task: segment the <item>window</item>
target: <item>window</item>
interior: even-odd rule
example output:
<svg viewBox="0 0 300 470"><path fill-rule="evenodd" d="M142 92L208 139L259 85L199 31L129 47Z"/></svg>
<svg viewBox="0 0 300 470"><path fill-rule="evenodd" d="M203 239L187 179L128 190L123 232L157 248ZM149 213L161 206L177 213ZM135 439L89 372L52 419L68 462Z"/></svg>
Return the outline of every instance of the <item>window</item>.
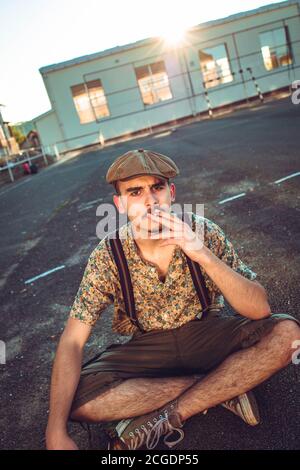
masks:
<svg viewBox="0 0 300 470"><path fill-rule="evenodd" d="M278 67L287 65L292 64L292 57L289 45L288 36L288 32L285 27L266 32L260 34L261 50L264 62L265 67L268 71Z"/></svg>
<svg viewBox="0 0 300 470"><path fill-rule="evenodd" d="M223 83L227 83L232 81L233 77L231 73L230 65L226 48L224 43L223 44L209 48L206 48L199 51L200 65L204 80L205 87L208 88L216 86Z"/></svg>
<svg viewBox="0 0 300 470"><path fill-rule="evenodd" d="M106 99L102 85L100 80L94 80L85 83L73 86L71 88L74 104L80 120L81 124L92 122L99 118L109 116L109 111L107 105Z"/></svg>
<svg viewBox="0 0 300 470"><path fill-rule="evenodd" d="M153 63L148 65L135 68L136 75L142 96L143 102L146 105L150 105L158 102L167 100L172 99L172 95L169 84L168 76L165 68L164 61Z"/></svg>

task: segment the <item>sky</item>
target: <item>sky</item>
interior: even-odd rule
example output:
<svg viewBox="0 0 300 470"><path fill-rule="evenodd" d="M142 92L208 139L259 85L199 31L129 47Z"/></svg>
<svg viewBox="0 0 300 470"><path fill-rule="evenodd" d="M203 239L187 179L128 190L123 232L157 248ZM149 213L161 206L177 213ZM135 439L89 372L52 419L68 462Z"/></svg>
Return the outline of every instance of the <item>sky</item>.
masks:
<svg viewBox="0 0 300 470"><path fill-rule="evenodd" d="M153 0L149 1L135 0L0 0L0 103L6 106L1 108L4 120L14 122L30 120L40 114L49 110L51 106L39 71L40 67L101 51L119 45L127 44L144 38L163 35L167 32L181 30L211 20L225 17L232 14L253 9L264 5L279 2L270 0L211 0L207 1L195 0Z"/></svg>

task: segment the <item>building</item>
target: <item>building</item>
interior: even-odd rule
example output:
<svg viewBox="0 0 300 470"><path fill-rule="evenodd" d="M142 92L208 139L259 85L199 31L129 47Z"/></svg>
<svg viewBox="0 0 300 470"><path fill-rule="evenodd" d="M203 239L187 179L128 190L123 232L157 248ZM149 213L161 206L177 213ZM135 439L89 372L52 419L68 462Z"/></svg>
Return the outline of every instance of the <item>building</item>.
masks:
<svg viewBox="0 0 300 470"><path fill-rule="evenodd" d="M113 139L164 124L205 113L217 108L257 97L260 93L264 94L290 87L293 81L300 77L300 5L298 0L289 0L201 24L189 29L183 44L171 47L161 38L151 38L45 67L40 70L52 107L49 111L37 117L33 121L44 146L56 144L61 152Z"/></svg>

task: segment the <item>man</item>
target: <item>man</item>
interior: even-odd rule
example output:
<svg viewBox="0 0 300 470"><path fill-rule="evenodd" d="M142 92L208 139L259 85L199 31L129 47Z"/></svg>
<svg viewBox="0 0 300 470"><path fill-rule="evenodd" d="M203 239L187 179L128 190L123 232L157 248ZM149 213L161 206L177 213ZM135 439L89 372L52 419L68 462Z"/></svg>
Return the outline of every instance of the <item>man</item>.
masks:
<svg viewBox="0 0 300 470"><path fill-rule="evenodd" d="M253 394L247 392L290 363L293 342L300 339L299 321L287 314L272 314L264 287L255 280L256 274L242 262L221 228L209 219L190 213L191 219L182 218L169 210L175 199L175 185L169 181L178 174L178 168L170 158L154 152L140 149L125 153L112 164L107 173L107 182L115 186L117 194L112 198L120 213L127 214L130 222L120 228L118 245L110 240L118 237L105 236L91 254L65 329L60 340L53 369L50 399L50 412L46 435L47 449L78 449L67 433L67 420L89 423L102 422L110 435L112 449L155 448L161 436L170 448L184 437L183 424L190 417L220 403L251 425L259 424L259 415ZM113 331L132 336L126 344L114 344L81 367L83 348L100 314L114 302ZM225 298L237 313L228 317L221 312ZM178 438L174 440L174 431L178 432Z"/></svg>

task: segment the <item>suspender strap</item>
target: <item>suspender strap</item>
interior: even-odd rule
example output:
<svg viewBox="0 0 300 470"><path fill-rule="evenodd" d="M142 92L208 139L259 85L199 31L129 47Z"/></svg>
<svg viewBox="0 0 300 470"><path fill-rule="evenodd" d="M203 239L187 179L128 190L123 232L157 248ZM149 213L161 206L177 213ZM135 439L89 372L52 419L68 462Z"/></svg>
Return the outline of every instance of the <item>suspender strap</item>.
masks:
<svg viewBox="0 0 300 470"><path fill-rule="evenodd" d="M132 322L139 330L143 331L137 319L136 313L134 296L132 284L127 262L119 236L118 230L114 232L115 237L109 237L109 241L112 251L116 265L118 269L123 298L126 312Z"/></svg>
<svg viewBox="0 0 300 470"><path fill-rule="evenodd" d="M194 285L196 291L200 302L202 307L202 313L204 314L210 305L210 299L208 291L201 271L199 264L190 259L187 255L185 255ZM182 220L189 224L195 232L195 227L190 217L187 213L182 213Z"/></svg>

